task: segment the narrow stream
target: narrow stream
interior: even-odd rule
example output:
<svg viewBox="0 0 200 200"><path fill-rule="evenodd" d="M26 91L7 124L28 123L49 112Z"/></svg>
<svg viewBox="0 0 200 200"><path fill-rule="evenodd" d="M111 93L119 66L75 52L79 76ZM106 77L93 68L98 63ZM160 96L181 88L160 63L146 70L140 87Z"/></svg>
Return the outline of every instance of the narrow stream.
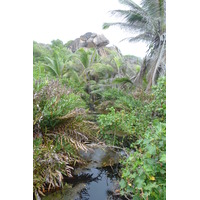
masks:
<svg viewBox="0 0 200 200"><path fill-rule="evenodd" d="M108 148L103 148L96 146L91 148L87 153L83 152L79 152L82 156L88 163L87 165L79 168L76 168L74 172L74 177L70 179L67 179L65 183L67 183L62 190L51 193L42 198L42 200L124 200L124 198L120 197L116 191L119 190L118 179L118 168L119 154Z"/></svg>

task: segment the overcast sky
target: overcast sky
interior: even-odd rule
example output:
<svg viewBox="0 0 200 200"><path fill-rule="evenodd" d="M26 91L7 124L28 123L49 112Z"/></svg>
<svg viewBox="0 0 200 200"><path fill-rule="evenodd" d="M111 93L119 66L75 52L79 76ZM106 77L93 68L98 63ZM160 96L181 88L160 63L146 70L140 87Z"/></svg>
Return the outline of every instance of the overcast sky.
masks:
<svg viewBox="0 0 200 200"><path fill-rule="evenodd" d="M114 17L109 14L108 11L116 9L123 9L122 5L118 3L118 0L44 0L40 1L36 0L33 6L34 11L33 32L33 40L43 43L49 43L55 39L60 39L65 43L70 40L74 40L87 32L93 32L99 34L104 34L110 42L109 46L110 45L116 45L121 51L124 55L129 54L138 56L142 58L145 54L146 49L146 44L142 43L136 43L121 42L119 41L131 35L117 27L111 27L107 30L103 30L102 26L104 22L110 22L119 21ZM139 3L141 0L134 0L134 2Z"/></svg>

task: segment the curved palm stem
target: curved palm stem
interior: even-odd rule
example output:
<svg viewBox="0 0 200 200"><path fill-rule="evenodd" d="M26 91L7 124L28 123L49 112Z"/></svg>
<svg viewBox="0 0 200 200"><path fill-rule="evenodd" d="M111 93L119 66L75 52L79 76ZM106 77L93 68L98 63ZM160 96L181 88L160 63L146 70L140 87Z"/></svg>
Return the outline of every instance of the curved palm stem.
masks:
<svg viewBox="0 0 200 200"><path fill-rule="evenodd" d="M165 34L161 35L163 36L161 47L161 49L159 53L159 55L157 61L155 65L155 67L152 78L152 83L155 84L155 77L159 66L164 52L165 42L166 42L165 38Z"/></svg>

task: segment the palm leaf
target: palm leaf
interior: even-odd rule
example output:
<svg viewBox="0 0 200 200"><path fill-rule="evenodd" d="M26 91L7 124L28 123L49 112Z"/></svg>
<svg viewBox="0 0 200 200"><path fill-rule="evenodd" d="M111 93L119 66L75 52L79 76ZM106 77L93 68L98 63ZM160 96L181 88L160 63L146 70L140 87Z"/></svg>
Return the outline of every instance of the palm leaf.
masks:
<svg viewBox="0 0 200 200"><path fill-rule="evenodd" d="M88 69L88 73L89 71L91 75L98 76L105 76L105 74L109 74L113 72L114 70L112 67L112 66L104 64L98 63L96 63L89 68Z"/></svg>
<svg viewBox="0 0 200 200"><path fill-rule="evenodd" d="M78 51L76 52L79 56L79 58L81 62L81 64L85 67L83 68L87 68L89 65L89 56L87 52L82 48L78 49Z"/></svg>
<svg viewBox="0 0 200 200"><path fill-rule="evenodd" d="M80 77L77 72L71 69L68 73L68 76L71 78L76 82L80 82Z"/></svg>
<svg viewBox="0 0 200 200"><path fill-rule="evenodd" d="M152 41L153 37L154 36L150 33L146 32L144 33L142 33L134 37L131 37L125 38L122 40L121 41L121 42L126 40L130 42L137 42L141 41L148 42Z"/></svg>
<svg viewBox="0 0 200 200"><path fill-rule="evenodd" d="M124 84L129 83L133 84L131 80L129 78L125 77L121 78L117 78L113 80L113 83L118 84Z"/></svg>
<svg viewBox="0 0 200 200"><path fill-rule="evenodd" d="M48 57L46 57L44 58L50 62L48 65L46 63L45 66L46 68L52 75L59 76L57 70L55 69L55 65L53 60Z"/></svg>
<svg viewBox="0 0 200 200"><path fill-rule="evenodd" d="M126 6L128 8L125 10L115 10L111 11L112 15L121 17L122 20L120 22L110 23L104 23L103 26L104 29L108 28L112 26L117 26L125 30L130 31L135 34L136 33L138 34L131 37L121 40L127 40L130 42L136 42L141 41L148 42L149 49L148 49L146 57L140 71L137 76L135 74L131 79L135 82L141 83L143 76L147 74L148 82L149 80L148 89L151 85L156 83L157 74L163 74L165 71L165 58L166 46L165 41L166 41L165 37L166 25L165 18L166 20L166 0L142 0L140 5L138 5L131 0L118 0L121 4Z"/></svg>

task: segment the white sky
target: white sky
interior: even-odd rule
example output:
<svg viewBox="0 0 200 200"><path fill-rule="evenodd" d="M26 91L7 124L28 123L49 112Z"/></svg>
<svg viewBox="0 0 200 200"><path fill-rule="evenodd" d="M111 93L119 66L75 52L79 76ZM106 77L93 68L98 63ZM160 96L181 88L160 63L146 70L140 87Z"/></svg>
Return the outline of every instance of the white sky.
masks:
<svg viewBox="0 0 200 200"><path fill-rule="evenodd" d="M110 41L110 45L116 45L121 51L124 55L127 54L135 55L140 57L144 57L146 49L146 44L142 43L137 43L121 42L119 41L131 35L116 27L111 27L107 30L103 30L102 26L104 22L110 22L119 21L114 17L109 14L108 11L116 9L122 9L122 5L118 3L118 0L52 0L42 0L38 1L36 0L32 6L34 10L33 25L33 40L43 43L49 43L55 39L61 39L64 43L70 40L74 40L87 32L94 32L98 34L104 34L106 38ZM139 3L141 0L134 0L134 2Z"/></svg>

